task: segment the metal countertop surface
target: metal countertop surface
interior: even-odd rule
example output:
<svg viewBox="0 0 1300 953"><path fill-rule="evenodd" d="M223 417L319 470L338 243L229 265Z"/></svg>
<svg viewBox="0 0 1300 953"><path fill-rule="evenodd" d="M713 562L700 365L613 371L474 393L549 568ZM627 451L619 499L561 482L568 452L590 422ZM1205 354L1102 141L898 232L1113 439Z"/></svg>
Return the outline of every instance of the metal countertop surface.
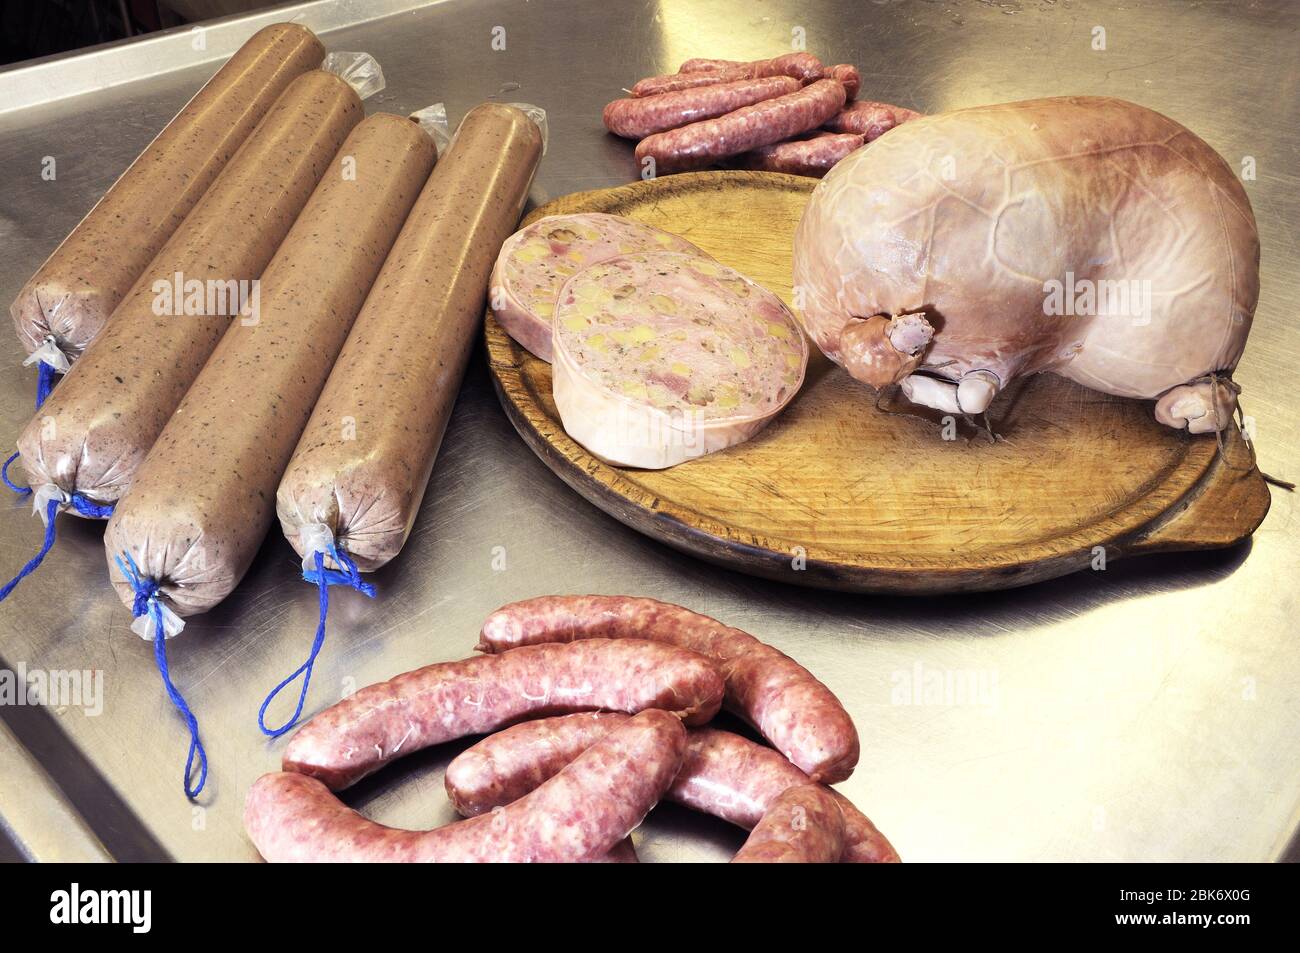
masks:
<svg viewBox="0 0 1300 953"><path fill-rule="evenodd" d="M1023 589L978 596L904 599L827 593L758 580L701 563L634 533L569 491L517 438L492 392L481 347L475 354L413 535L401 556L375 575L378 599L337 591L307 710L322 709L348 690L430 662L469 655L483 617L502 603L539 594L588 591L647 595L681 603L751 631L795 657L838 692L860 727L863 761L841 789L875 820L907 860L1270 860L1288 856L1300 817L1300 618L1297 496L1274 490L1272 510L1251 543L1224 552L1139 559ZM1256 175L1245 182L1263 237L1262 299L1237 379L1256 425L1260 467L1282 478L1300 478L1300 430L1290 373L1300 362L1297 249L1297 6L1284 0L1238 3L922 0L859 2L450 0L351 25L350 21L411 4L311 3L292 8L335 50L369 50L383 63L389 86L367 109L403 112L444 100L454 120L483 99L535 102L549 110L550 144L530 201L632 181L631 144L604 134L600 107L639 77L669 70L691 55L749 59L788 51L796 29L824 62L858 64L866 97L930 111L1047 95L1102 94L1135 100L1190 126L1239 170L1250 156ZM54 552L0 609L0 668L103 672L102 708L0 705L0 751L24 770L0 770L0 823L29 856L254 860L240 821L244 793L259 773L276 768L284 742L267 743L255 726L262 696L307 656L318 603L276 527L237 592L170 643L172 674L198 716L213 771L197 805L180 793L187 734L162 690L149 645L129 632L130 616L107 583L101 525L64 516ZM220 62L194 60L166 37L0 74L0 297L4 303ZM354 789L346 800L386 824L423 828L451 820L440 771L461 744L414 755ZM636 836L642 860L724 860L743 840L742 832L678 808L659 807ZM0 334L0 428L10 442L31 415L35 379L13 334ZM6 578L37 550L42 532L26 501L0 505L0 565ZM216 23L208 50L232 48L272 16ZM35 89L52 101L5 111ZM57 181L40 178L45 155L58 157ZM493 51L494 28L504 28L505 50Z"/></svg>

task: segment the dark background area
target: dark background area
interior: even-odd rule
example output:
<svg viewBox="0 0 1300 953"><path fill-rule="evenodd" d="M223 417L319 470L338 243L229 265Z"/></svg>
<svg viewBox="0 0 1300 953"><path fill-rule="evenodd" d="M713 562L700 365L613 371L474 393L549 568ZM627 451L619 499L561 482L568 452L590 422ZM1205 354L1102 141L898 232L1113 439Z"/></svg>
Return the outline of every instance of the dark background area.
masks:
<svg viewBox="0 0 1300 953"><path fill-rule="evenodd" d="M8 64L129 38L190 23L273 5L265 0L0 0L0 64Z"/></svg>

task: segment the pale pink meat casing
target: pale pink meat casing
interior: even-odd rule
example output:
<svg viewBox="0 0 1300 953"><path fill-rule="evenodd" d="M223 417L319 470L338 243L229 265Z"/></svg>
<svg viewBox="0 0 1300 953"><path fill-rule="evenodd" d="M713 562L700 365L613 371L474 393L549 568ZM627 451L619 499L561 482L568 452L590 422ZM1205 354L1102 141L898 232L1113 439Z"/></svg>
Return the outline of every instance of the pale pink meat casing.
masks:
<svg viewBox="0 0 1300 953"><path fill-rule="evenodd" d="M1211 398L1208 374L1230 374L1241 357L1258 297L1259 239L1248 197L1230 167L1210 146L1181 125L1149 109L1116 98L1070 97L992 105L913 119L838 163L814 191L794 237L794 283L800 321L825 354L855 373L853 353L845 354L840 337L854 319L924 312L935 334L920 359L920 371L944 388L976 371L980 388L999 388L1021 375L1048 370L1106 394L1162 400L1160 422L1203 432L1227 425L1221 412L1196 420L1224 397L1222 387Z"/></svg>

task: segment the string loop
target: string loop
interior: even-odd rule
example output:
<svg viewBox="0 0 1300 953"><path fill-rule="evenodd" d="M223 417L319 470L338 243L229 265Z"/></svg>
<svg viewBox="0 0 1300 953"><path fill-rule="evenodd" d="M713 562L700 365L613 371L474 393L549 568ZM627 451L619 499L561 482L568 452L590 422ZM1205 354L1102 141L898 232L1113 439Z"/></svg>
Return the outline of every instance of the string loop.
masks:
<svg viewBox="0 0 1300 953"><path fill-rule="evenodd" d="M260 730L269 737L276 738L286 733L297 724L304 708L314 666L324 642L329 604L329 585L343 585L356 590L369 598L373 598L377 592L375 586L362 580L355 562L339 549L333 538L328 542L328 554L342 570L330 570L325 567L325 552L318 550L314 553L315 570L303 570L303 578L318 585L319 613L318 624L308 658L303 664L271 690L259 707L258 722ZM277 727L269 727L265 720L266 710L282 690L295 680L302 675L302 683L294 712L285 723Z"/></svg>
<svg viewBox="0 0 1300 953"><path fill-rule="evenodd" d="M184 698L171 680L166 651L166 629L157 580L143 577L131 555L124 553L114 557L115 562L134 592L132 611L134 617L148 616L154 625L154 648L155 660L167 694L175 707L182 716L190 732L190 744L183 779L186 797L194 800L204 788L208 772L208 760L200 738L197 720ZM196 756L199 763L199 775L197 783L190 785Z"/></svg>

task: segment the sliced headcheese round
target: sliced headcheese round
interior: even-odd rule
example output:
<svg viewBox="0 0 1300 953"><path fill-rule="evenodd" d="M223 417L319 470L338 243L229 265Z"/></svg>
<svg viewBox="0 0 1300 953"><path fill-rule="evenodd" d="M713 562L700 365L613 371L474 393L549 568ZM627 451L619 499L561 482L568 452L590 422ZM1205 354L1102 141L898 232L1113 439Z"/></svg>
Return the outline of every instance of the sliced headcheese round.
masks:
<svg viewBox="0 0 1300 953"><path fill-rule="evenodd" d="M588 267L569 280L560 291L552 326L553 392L565 431L595 455L612 464L660 469L747 440L767 424L797 394L806 372L807 343L792 314L778 297L732 269L706 257L664 251L623 255Z"/></svg>
<svg viewBox="0 0 1300 953"><path fill-rule="evenodd" d="M551 328L556 300L564 283L583 268L623 254L659 250L704 255L695 245L673 234L623 217L601 213L585 213L544 217L511 236L501 248L490 283L490 303L497 321L515 340L540 359L551 361Z"/></svg>

